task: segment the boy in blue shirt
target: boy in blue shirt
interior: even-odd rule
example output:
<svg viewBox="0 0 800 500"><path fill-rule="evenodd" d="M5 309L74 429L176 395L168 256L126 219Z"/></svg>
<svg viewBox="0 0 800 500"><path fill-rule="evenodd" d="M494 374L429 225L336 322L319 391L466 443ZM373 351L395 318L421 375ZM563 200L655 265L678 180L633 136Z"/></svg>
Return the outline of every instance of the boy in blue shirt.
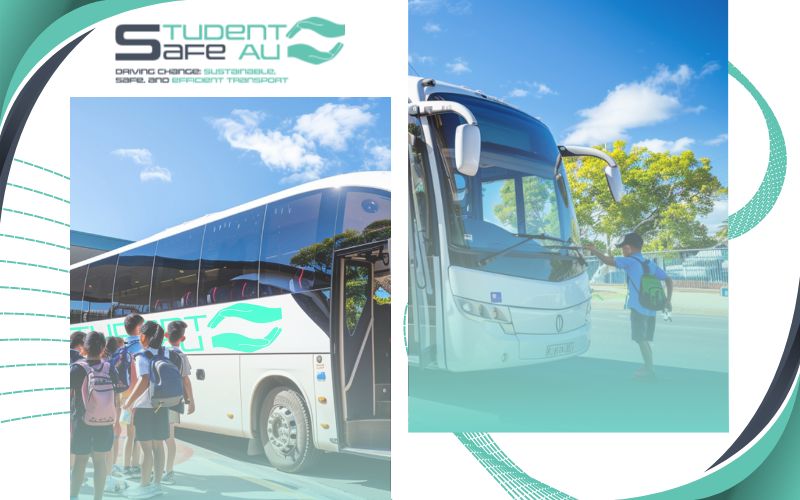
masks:
<svg viewBox="0 0 800 500"><path fill-rule="evenodd" d="M643 238L638 233L628 233L616 247L622 249L623 257L615 257L603 254L591 244L585 248L607 265L616 267L625 271L628 290L626 308L631 309L631 330L632 338L639 346L644 363L643 367L635 373L637 377L653 378L654 372L652 348L650 344L654 337L656 312L641 305L639 301L639 288L644 271L646 262L649 273L666 284L666 310L671 311L671 300L673 289L673 282L662 269L653 262L645 259L641 252L643 245Z"/></svg>

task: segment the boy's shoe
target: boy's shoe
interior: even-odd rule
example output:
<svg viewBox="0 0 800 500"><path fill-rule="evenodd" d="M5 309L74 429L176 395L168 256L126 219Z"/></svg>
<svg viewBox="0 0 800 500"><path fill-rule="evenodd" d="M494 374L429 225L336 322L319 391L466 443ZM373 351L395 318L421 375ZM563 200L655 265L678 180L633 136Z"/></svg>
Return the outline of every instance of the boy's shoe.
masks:
<svg viewBox="0 0 800 500"><path fill-rule="evenodd" d="M129 489L126 493L127 498L136 499L147 499L162 495L163 493L160 486L151 482L148 486L141 486L134 488Z"/></svg>
<svg viewBox="0 0 800 500"><path fill-rule="evenodd" d="M164 474L161 480L161 483L164 484L170 485L175 484L174 473L174 471L169 471Z"/></svg>
<svg viewBox="0 0 800 500"><path fill-rule="evenodd" d="M124 470L124 474L129 478L140 478L141 476L141 471L140 467L136 466L129 466L131 467L126 467Z"/></svg>
<svg viewBox="0 0 800 500"><path fill-rule="evenodd" d="M111 476L107 476L106 483L104 488L104 492L109 493L115 493L119 494L125 491L128 487L127 482L123 479Z"/></svg>
<svg viewBox="0 0 800 500"><path fill-rule="evenodd" d="M120 478L124 477L126 474L126 469L119 465L115 464L112 467L111 476L115 477Z"/></svg>

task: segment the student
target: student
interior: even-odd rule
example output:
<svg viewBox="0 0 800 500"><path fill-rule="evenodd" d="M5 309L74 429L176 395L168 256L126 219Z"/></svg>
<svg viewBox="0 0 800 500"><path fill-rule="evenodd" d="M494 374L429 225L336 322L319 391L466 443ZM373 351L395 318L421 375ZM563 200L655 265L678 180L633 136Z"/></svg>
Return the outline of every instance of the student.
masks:
<svg viewBox="0 0 800 500"><path fill-rule="evenodd" d="M180 321L172 321L167 326L168 338L170 345L170 360L177 365L180 370L184 389L184 404L188 406L186 414L192 414L195 410L195 405L190 378L191 372L191 366L188 357L179 347L185 339L186 322ZM174 484L174 463L176 455L176 444L174 436L175 424L180 422L180 412L183 408L182 404L178 411L169 409L169 437L166 442L167 450L166 471L162 479L163 484Z"/></svg>
<svg viewBox="0 0 800 500"><path fill-rule="evenodd" d="M145 323L143 317L132 312L124 318L124 326L127 336L124 341L124 347L129 357L130 373L130 389L122 394L120 399L124 401L129 395L136 382L137 377L133 357L142 351L142 346L139 338L141 326ZM123 473L130 477L137 477L141 472L139 465L140 446L135 443L135 428L133 424L132 411L122 409L120 416L120 423L125 426L126 440L123 452Z"/></svg>
<svg viewBox="0 0 800 500"><path fill-rule="evenodd" d="M631 331L632 340L638 344L645 365L634 374L638 378L654 378L654 370L652 349L650 343L654 340L656 310L647 308L640 303L639 294L643 276L646 272L659 280L665 282L667 291L664 309L668 311L672 310L671 301L673 289L673 282L662 269L653 262L645 259L642 254L643 240L638 233L628 233L617 247L622 249L623 257L614 257L604 254L590 244L585 248L607 265L616 267L625 271L628 291L626 303L626 308L630 309Z"/></svg>
<svg viewBox="0 0 800 500"><path fill-rule="evenodd" d="M75 455L75 462L71 472L70 495L72 499L77 499L80 488L83 482L87 463L91 453L94 472L94 500L102 499L107 475L107 456L112 447L114 435L113 427L115 416L113 382L113 374L109 362L101 359L106 343L105 337L99 332L93 331L86 334L85 341L87 358L76 361L70 368L71 416L72 425L71 442L71 453Z"/></svg>
<svg viewBox="0 0 800 500"><path fill-rule="evenodd" d="M75 331L70 336L70 363L74 363L77 360L85 358L86 354L84 345L86 336L86 333L82 331Z"/></svg>
<svg viewBox="0 0 800 500"><path fill-rule="evenodd" d="M122 469L115 464L118 457L119 449L119 440L121 433L121 425L119 421L121 410L121 406L119 394L115 394L116 419L114 425L114 440L111 452L108 457L108 468L109 474L118 477L122 476ZM106 347L102 358L110 362L113 356L120 347L124 344L124 340L119 337L109 337L106 343ZM110 481L106 486L107 490L112 487L115 492L118 488Z"/></svg>
<svg viewBox="0 0 800 500"><path fill-rule="evenodd" d="M128 491L128 498L150 498L162 494L161 481L164 469L164 442L169 436L168 413L165 408L153 408L150 399L150 364L153 357L158 355L164 339L164 329L153 321L147 321L141 326L139 339L144 350L135 357L135 362L138 379L132 391L123 404L123 409L134 408L135 441L141 444L143 454L140 487Z"/></svg>

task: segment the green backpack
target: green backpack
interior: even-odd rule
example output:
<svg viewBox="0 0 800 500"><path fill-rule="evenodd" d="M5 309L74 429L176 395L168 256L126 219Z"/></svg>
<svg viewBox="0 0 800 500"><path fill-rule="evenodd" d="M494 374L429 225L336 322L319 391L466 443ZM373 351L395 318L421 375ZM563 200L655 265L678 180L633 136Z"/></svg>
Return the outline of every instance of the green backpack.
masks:
<svg viewBox="0 0 800 500"><path fill-rule="evenodd" d="M647 309L655 311L661 311L665 309L667 300L665 293L660 280L650 273L648 261L640 261L636 259L642 266L643 272L638 289L639 301L640 305ZM637 288L634 284L635 290Z"/></svg>

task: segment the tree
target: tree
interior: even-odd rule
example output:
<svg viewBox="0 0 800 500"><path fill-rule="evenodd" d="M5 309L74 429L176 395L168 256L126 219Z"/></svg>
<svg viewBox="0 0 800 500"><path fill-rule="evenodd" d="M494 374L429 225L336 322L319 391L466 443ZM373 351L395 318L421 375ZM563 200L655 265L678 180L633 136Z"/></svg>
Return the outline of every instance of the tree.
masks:
<svg viewBox="0 0 800 500"><path fill-rule="evenodd" d="M708 228L697 219L712 212L715 200L726 194L727 190L712 172L710 159L696 157L692 151L684 151L678 154L653 152L643 147L634 147L627 153L625 141L615 141L611 150L600 147L613 157L620 169L627 193L618 204L614 202L608 190L604 174L605 162L595 158L566 158L565 163L573 195L582 241L600 240L605 248L610 248L613 241L625 233L635 231L642 235L647 250L706 247L715 244L715 239L708 234Z"/></svg>
<svg viewBox="0 0 800 500"><path fill-rule="evenodd" d="M522 187L524 203L524 214L525 220L524 233L533 234L546 234L561 237L555 187L552 181L531 175L522 178ZM517 220L516 187L514 178L504 181L500 189L500 198L501 202L493 207L493 211L497 219L508 228L512 228L513 233L517 231Z"/></svg>

